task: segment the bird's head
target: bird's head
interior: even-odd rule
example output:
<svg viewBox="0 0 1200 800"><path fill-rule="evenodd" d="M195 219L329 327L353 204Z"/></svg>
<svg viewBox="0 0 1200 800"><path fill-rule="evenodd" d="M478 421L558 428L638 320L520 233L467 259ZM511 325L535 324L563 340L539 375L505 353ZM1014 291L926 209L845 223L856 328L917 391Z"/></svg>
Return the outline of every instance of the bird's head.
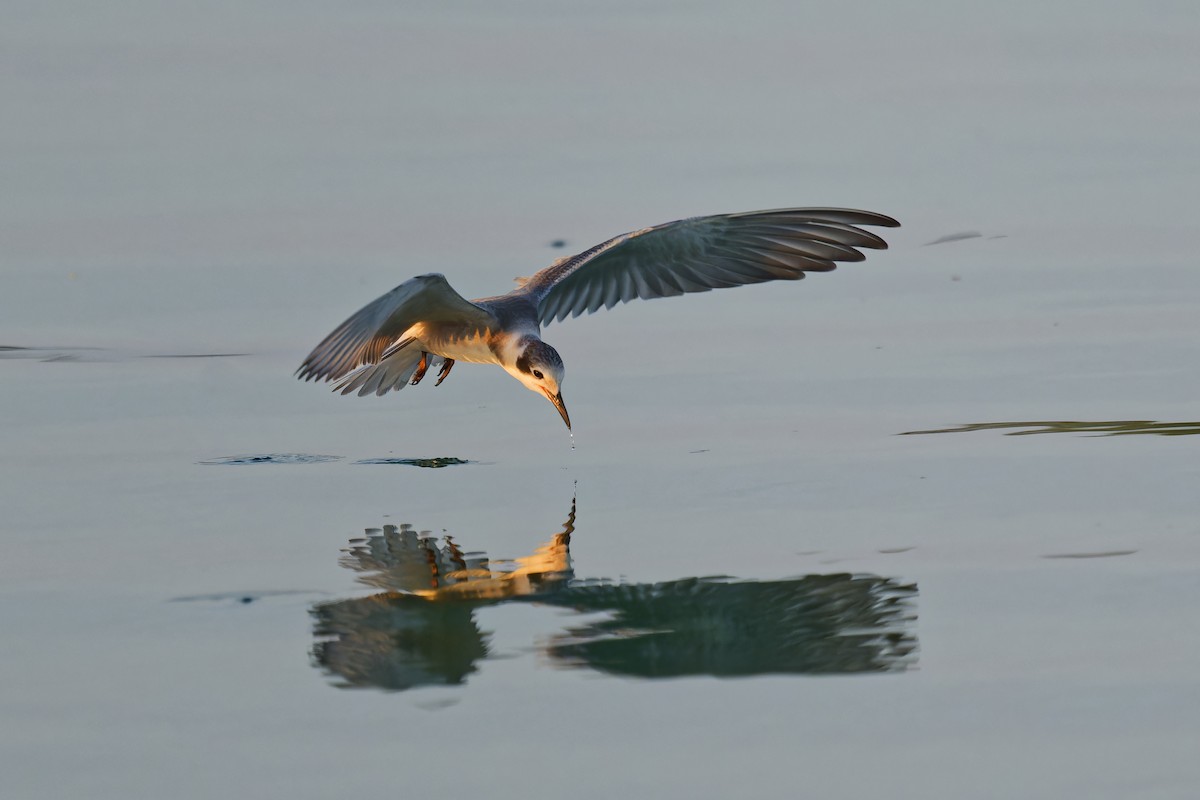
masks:
<svg viewBox="0 0 1200 800"><path fill-rule="evenodd" d="M533 337L529 337L521 341L521 347L513 366L505 368L527 388L544 396L555 406L567 427L571 428L570 418L562 399L560 386L565 376L565 370L562 359L553 347Z"/></svg>

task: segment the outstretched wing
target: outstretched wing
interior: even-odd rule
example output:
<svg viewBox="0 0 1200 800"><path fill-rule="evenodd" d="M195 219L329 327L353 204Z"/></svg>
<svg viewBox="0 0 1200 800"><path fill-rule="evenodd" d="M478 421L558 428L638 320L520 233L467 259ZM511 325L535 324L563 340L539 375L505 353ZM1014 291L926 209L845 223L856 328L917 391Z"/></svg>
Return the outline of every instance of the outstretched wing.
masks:
<svg viewBox="0 0 1200 800"><path fill-rule="evenodd" d="M464 332L493 327L497 321L491 312L465 299L452 289L442 274L426 274L408 280L355 313L324 339L306 358L297 371L297 377L304 380L329 380L342 377L362 366L376 364L401 348L405 334L414 324L432 322L451 322L461 324Z"/></svg>
<svg viewBox="0 0 1200 800"><path fill-rule="evenodd" d="M564 259L534 275L523 288L538 301L539 320L543 324L640 298L649 299L775 280L799 280L809 271L831 271L838 261L861 261L866 257L856 248L887 249L885 240L856 226L863 225L896 227L900 224L890 217L866 211L831 208L792 208L690 218L623 234L569 259Z"/></svg>

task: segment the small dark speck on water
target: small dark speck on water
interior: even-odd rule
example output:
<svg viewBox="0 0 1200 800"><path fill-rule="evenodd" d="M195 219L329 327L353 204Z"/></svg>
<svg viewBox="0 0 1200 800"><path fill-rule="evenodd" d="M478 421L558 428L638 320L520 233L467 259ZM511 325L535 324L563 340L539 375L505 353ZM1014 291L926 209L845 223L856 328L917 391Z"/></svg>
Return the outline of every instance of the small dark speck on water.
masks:
<svg viewBox="0 0 1200 800"><path fill-rule="evenodd" d="M243 596L240 601L243 604L248 604L253 602L254 598L250 596Z"/></svg>
<svg viewBox="0 0 1200 800"><path fill-rule="evenodd" d="M553 248L559 249L563 248L567 245L567 241L564 239L555 239L550 242L549 246Z"/></svg>

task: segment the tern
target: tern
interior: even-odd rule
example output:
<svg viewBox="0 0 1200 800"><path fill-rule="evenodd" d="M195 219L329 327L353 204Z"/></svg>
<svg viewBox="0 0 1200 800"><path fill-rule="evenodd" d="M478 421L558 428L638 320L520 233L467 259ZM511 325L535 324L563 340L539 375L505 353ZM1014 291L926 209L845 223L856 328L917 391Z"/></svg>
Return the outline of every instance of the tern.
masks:
<svg viewBox="0 0 1200 800"><path fill-rule="evenodd" d="M862 249L887 249L885 240L857 226L899 227L897 220L874 212L837 208L788 208L688 218L621 234L573 256L562 258L528 278L517 278L518 288L504 295L468 300L455 291L440 272L415 276L356 312L315 347L295 373L300 380L336 381L335 392L379 395L420 383L430 366L439 368L436 385L441 385L457 361L498 365L532 391L547 397L570 430L571 422L560 391L566 369L558 352L540 338L541 326L637 299L651 299L777 280L800 280L809 272L833 271L837 262L863 261Z"/></svg>

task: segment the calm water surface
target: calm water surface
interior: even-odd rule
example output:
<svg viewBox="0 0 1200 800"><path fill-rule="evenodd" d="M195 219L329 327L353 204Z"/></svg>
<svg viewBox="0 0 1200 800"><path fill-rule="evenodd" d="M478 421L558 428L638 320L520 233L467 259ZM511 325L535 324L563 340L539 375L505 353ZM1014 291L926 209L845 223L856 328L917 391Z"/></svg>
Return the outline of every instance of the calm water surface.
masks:
<svg viewBox="0 0 1200 800"><path fill-rule="evenodd" d="M1195 797L1200 790L1200 501L1195 174L1200 167L1200 20L1189 3L1019 3L987 11L948 4L576 6L526 1L485 5L217 3L191 10L127 0L105 4L17 5L4 24L0 97L13 113L0 131L0 282L0 629L8 645L0 682L0 794L7 798L439 796L469 792L498 797ZM856 205L899 217L890 252L805 281L630 306L546 330L565 359L575 450L553 409L496 369L462 366L447 382L377 399L346 399L290 377L305 352L351 311L414 273L441 270L468 297L504 291L511 279L622 231L687 215L790 205Z"/></svg>

